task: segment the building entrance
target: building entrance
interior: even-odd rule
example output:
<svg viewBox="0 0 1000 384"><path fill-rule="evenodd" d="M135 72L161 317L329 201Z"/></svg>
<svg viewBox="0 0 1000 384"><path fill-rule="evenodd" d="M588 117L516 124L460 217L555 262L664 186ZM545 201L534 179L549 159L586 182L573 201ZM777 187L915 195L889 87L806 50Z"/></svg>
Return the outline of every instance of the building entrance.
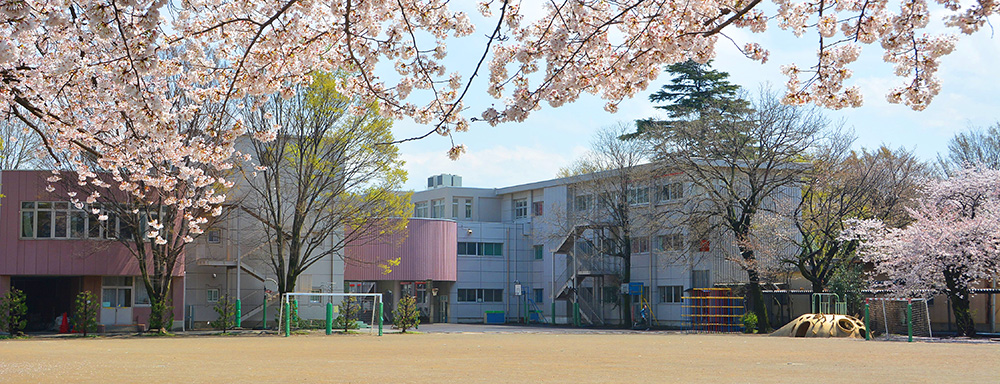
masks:
<svg viewBox="0 0 1000 384"><path fill-rule="evenodd" d="M83 284L83 278L78 276L60 276L56 277L48 276L13 276L11 280L11 287L23 291L26 297L27 313L26 331L31 332L57 331L60 325L56 318L64 313L69 314L72 310L72 306L76 295L81 291Z"/></svg>

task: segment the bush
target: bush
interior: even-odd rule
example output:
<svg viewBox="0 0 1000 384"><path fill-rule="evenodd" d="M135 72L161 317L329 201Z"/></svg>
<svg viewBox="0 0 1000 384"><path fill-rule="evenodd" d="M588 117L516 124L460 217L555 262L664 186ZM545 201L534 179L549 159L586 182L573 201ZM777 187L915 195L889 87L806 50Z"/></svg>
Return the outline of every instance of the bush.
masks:
<svg viewBox="0 0 1000 384"><path fill-rule="evenodd" d="M82 332L85 337L88 333L96 331L97 325L97 315L99 303L95 295L90 291L85 291L79 293L76 297L73 310L71 317L72 328L78 332Z"/></svg>
<svg viewBox="0 0 1000 384"><path fill-rule="evenodd" d="M842 264L835 269L831 278L827 285L827 289L832 292L838 294L841 300L846 301L847 305L848 314L858 317L863 313L864 299L862 291L868 288L865 278L862 265L853 263Z"/></svg>
<svg viewBox="0 0 1000 384"><path fill-rule="evenodd" d="M758 319L755 313L751 312L747 312L740 317L741 321L744 326L744 333L757 333L757 327Z"/></svg>
<svg viewBox="0 0 1000 384"><path fill-rule="evenodd" d="M413 296L407 296L403 295L400 299L398 306L394 310L394 326L399 329L404 333L408 329L417 327L419 324L419 312L415 306L416 298Z"/></svg>
<svg viewBox="0 0 1000 384"><path fill-rule="evenodd" d="M214 308L215 311L218 315L218 319L212 322L212 326L216 329L222 330L224 334L229 330L235 328L235 322L236 310L234 301L230 299L228 295L224 295L216 304Z"/></svg>
<svg viewBox="0 0 1000 384"><path fill-rule="evenodd" d="M354 297L348 296L343 299L339 308L339 312L340 316L336 319L335 318L333 328L342 329L345 333L352 329L357 329L358 325L356 321L360 310L360 302Z"/></svg>
<svg viewBox="0 0 1000 384"><path fill-rule="evenodd" d="M26 315L27 309L26 300L26 296L23 291L12 288L8 293L0 297L0 331L6 332L12 336L22 333L26 325Z"/></svg>

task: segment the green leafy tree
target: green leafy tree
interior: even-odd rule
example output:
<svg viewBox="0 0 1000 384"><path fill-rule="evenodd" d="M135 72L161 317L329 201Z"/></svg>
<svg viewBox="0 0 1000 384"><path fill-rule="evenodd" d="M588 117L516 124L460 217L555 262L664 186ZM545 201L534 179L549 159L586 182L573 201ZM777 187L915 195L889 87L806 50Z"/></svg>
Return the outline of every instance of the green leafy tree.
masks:
<svg viewBox="0 0 1000 384"><path fill-rule="evenodd" d="M96 331L97 325L97 315L99 306L99 302L95 295L90 291L82 291L76 296L71 319L71 324L73 329L78 332L82 332L85 337L90 333Z"/></svg>
<svg viewBox="0 0 1000 384"><path fill-rule="evenodd" d="M0 331L6 332L11 336L15 336L23 331L27 323L26 318L27 308L25 292L12 288L9 292L0 297Z"/></svg>
<svg viewBox="0 0 1000 384"><path fill-rule="evenodd" d="M394 326L402 331L400 332L405 333L407 329L414 328L418 326L420 322L419 317L419 312L416 306L416 300L415 296L405 295L400 298L399 303L393 312L394 318Z"/></svg>
<svg viewBox="0 0 1000 384"><path fill-rule="evenodd" d="M217 313L218 317L212 324L214 328L223 331L224 334L229 330L234 328L236 323L236 313L235 302L231 299L229 295L223 295L216 304L213 309Z"/></svg>
<svg viewBox="0 0 1000 384"><path fill-rule="evenodd" d="M350 330L358 328L357 319L360 312L360 301L355 298L350 296L343 299L339 307L339 317L334 322L334 328L342 329L345 333Z"/></svg>
<svg viewBox="0 0 1000 384"><path fill-rule="evenodd" d="M250 134L261 138L274 137L268 141L251 140L249 152L257 164L243 170L249 191L241 208L259 222L266 237L268 250L265 262L277 277L278 291L283 294L294 291L298 275L323 258L343 255L345 246L381 241L390 233L406 229L407 219L413 211L409 193L400 193L407 176L397 147L392 144L391 120L382 117L374 104L365 104L340 94L336 89L341 76L315 73L313 83L289 99L275 95L246 104L243 112Z"/></svg>

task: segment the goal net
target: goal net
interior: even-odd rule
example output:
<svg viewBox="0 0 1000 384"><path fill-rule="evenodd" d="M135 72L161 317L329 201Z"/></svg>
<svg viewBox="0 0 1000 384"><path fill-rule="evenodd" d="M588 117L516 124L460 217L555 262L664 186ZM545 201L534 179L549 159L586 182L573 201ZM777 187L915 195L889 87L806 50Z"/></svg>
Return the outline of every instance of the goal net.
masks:
<svg viewBox="0 0 1000 384"><path fill-rule="evenodd" d="M287 317L288 331L326 328L328 304L332 304L332 311L333 329L352 329L371 333L375 333L379 323L379 305L382 301L382 294L378 293L308 293L296 292L284 294L278 318L279 333L285 331L285 322ZM285 311L287 307L289 312L286 317Z"/></svg>
<svg viewBox="0 0 1000 384"><path fill-rule="evenodd" d="M869 318L868 325L872 338L879 338L888 340L907 336L911 326L913 337L932 337L927 300L920 298L905 299L895 298L867 298ZM908 318L907 313L909 304L913 311Z"/></svg>

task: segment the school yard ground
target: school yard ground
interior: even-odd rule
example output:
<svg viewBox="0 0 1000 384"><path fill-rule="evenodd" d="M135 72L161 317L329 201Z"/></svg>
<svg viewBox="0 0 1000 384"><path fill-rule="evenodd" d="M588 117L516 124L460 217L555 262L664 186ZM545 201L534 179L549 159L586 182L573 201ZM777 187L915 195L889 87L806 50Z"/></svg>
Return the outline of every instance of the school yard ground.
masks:
<svg viewBox="0 0 1000 384"><path fill-rule="evenodd" d="M37 337L18 340L0 340L0 383L166 382L175 383L287 382L292 383L405 383L443 382L450 383L503 382L520 383L668 383L672 382L763 383L821 382L923 383L1000 382L1000 342L961 343L951 342L884 342L841 339L798 339L748 335L582 330L542 328L437 325L420 327L421 334L387 334L381 338L364 334L323 336L322 332L281 337L250 332L234 336L181 335L172 337L118 336L95 338Z"/></svg>

